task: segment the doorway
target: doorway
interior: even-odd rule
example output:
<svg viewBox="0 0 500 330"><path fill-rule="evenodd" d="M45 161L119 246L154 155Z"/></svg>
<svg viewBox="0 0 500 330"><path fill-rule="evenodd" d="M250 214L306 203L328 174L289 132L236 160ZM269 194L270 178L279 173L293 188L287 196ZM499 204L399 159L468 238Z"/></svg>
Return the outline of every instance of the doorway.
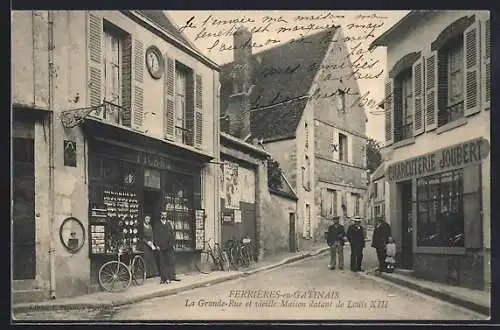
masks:
<svg viewBox="0 0 500 330"><path fill-rule="evenodd" d="M401 268L408 269L413 269L413 237L412 214L412 181L405 181L400 184L401 188L401 210L402 226L401 259Z"/></svg>
<svg viewBox="0 0 500 330"><path fill-rule="evenodd" d="M34 279L36 274L35 215L35 184L34 161L34 140L29 138L14 138L13 141L13 244L13 280L19 280Z"/></svg>
<svg viewBox="0 0 500 330"><path fill-rule="evenodd" d="M289 213L289 252L295 252L297 251L296 230L296 218L295 213Z"/></svg>
<svg viewBox="0 0 500 330"><path fill-rule="evenodd" d="M160 220L161 199L162 195L161 192L152 190L144 190L143 217L147 216L151 217L152 230L153 236L151 239L154 237L154 230ZM153 251L145 245L144 248L144 260L145 258L147 276L148 278L158 276L159 272L158 266L159 266L158 256L155 251Z"/></svg>
<svg viewBox="0 0 500 330"><path fill-rule="evenodd" d="M144 211L143 210L144 215L148 215L151 217L151 221L154 227L155 227L160 218L161 200L162 194L160 191L150 190L144 190L144 201L143 205Z"/></svg>

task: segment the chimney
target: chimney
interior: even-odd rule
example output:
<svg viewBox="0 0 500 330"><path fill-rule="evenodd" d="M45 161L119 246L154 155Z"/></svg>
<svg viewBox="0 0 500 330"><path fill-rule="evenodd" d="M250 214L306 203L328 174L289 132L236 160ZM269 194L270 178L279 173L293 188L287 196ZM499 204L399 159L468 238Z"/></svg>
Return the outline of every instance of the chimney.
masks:
<svg viewBox="0 0 500 330"><path fill-rule="evenodd" d="M229 118L229 134L244 140L250 132L250 99L248 94L244 93L240 93L238 94L234 94L229 96L228 108L226 114Z"/></svg>
<svg viewBox="0 0 500 330"><path fill-rule="evenodd" d="M252 89L252 69L251 65L252 49L252 33L245 27L240 27L233 35L233 54L234 58L232 71L233 89L232 93L229 97L226 113L229 118L229 134L244 140L250 133L250 96Z"/></svg>
<svg viewBox="0 0 500 330"><path fill-rule="evenodd" d="M252 70L251 66L252 48L252 33L245 27L240 27L233 35L233 56L235 83L233 92L236 93L247 92L252 83Z"/></svg>

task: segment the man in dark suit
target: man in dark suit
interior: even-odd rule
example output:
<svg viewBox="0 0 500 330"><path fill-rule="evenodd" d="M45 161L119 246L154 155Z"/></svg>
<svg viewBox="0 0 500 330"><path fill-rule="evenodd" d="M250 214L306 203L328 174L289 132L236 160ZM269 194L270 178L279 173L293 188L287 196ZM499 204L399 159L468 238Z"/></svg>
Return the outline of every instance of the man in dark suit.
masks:
<svg viewBox="0 0 500 330"><path fill-rule="evenodd" d="M386 268L385 266L386 250L386 246L388 239L391 235L391 228L389 224L385 222L383 218L379 218L373 233L372 242L371 246L375 248L376 250L379 265L377 271L384 272Z"/></svg>
<svg viewBox="0 0 500 330"><path fill-rule="evenodd" d="M174 252L175 236L173 228L171 224L167 219L166 212L162 212L161 215L160 222L158 223L154 233L154 244L159 248L160 258L160 268L161 284L168 283L173 280L178 281L180 280L176 278L175 269L175 256Z"/></svg>
<svg viewBox="0 0 500 330"><path fill-rule="evenodd" d="M344 240L346 240L345 231L344 227L339 222L339 217L337 216L333 218L333 224L329 226L327 234L327 243L330 247L330 262L328 266L331 269L335 269L337 256L338 254L339 268L342 270L344 266L344 251L343 253Z"/></svg>
<svg viewBox="0 0 500 330"><path fill-rule="evenodd" d="M351 247L351 256L350 269L354 272L358 272L362 271L361 266L363 255L363 249L365 246L365 231L361 224L361 219L357 218L354 218L354 223L348 227L347 233L347 237Z"/></svg>

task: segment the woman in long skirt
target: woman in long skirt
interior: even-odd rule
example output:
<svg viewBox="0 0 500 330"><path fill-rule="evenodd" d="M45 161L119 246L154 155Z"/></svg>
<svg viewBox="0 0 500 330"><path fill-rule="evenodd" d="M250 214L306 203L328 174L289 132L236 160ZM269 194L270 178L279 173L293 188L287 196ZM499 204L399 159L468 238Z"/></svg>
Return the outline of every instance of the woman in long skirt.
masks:
<svg viewBox="0 0 500 330"><path fill-rule="evenodd" d="M148 278L158 276L159 272L159 258L158 253L156 247L153 242L153 231L151 221L151 216L145 216L143 226L144 241L145 245L144 250L144 256L146 267L146 273Z"/></svg>

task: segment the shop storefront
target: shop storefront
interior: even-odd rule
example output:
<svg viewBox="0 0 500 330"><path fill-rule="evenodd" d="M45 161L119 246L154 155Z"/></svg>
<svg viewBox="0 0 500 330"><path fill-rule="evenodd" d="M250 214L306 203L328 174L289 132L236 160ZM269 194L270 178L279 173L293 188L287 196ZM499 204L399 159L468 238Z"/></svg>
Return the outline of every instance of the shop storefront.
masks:
<svg viewBox="0 0 500 330"><path fill-rule="evenodd" d="M389 164L386 169L386 177L390 185L390 217L394 237L398 245L398 267L413 269L416 275L441 282L473 288L483 288L485 279L484 266L488 261L484 255L483 211L482 197L485 189L490 189L482 177L482 166L489 154L489 142L483 138L476 138L420 156Z"/></svg>
<svg viewBox="0 0 500 330"><path fill-rule="evenodd" d="M88 143L89 228L89 252L91 264L91 281L93 285L98 284L98 272L101 265L112 258L116 258L116 252L119 247L129 247L137 251L144 251L144 217L150 215L153 229L160 220L160 213L166 212L168 220L172 221L175 233L176 266L179 273L193 270L194 263L203 247L204 233L204 211L202 207L202 167L205 162L187 157L174 157L168 152L163 153L137 145L108 143L99 138L89 138ZM156 272L147 276L156 276Z"/></svg>

